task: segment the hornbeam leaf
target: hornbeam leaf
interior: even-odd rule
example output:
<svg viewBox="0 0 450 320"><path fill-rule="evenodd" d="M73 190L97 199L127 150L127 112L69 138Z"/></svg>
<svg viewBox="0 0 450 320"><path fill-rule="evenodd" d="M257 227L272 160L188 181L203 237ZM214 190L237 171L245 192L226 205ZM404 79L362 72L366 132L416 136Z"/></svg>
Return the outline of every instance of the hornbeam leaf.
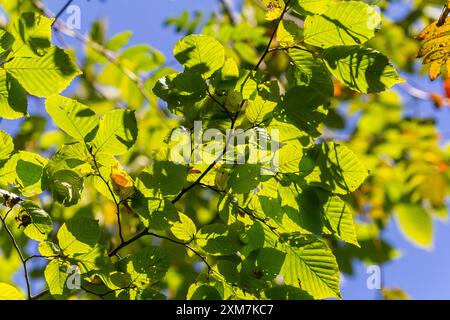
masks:
<svg viewBox="0 0 450 320"><path fill-rule="evenodd" d="M34 240L39 241L43 241L47 239L48 235L52 232L53 226L52 220L49 214L33 202L29 201L25 201L21 203L21 207L25 210L26 214L31 218L31 222L24 230L25 235Z"/></svg>
<svg viewBox="0 0 450 320"><path fill-rule="evenodd" d="M342 1L332 5L321 15L308 16L305 21L304 26L304 41L308 44L324 48L335 46L346 45L363 44L374 36L376 28L381 21L380 14L372 7L362 2L352 1Z"/></svg>
<svg viewBox="0 0 450 320"><path fill-rule="evenodd" d="M6 283L0 283L0 300L25 300L24 296L18 289L13 286Z"/></svg>
<svg viewBox="0 0 450 320"><path fill-rule="evenodd" d="M340 278L338 266L335 258L331 251L324 242L318 240L299 247L285 244L284 247L286 254L284 263L281 272L286 284L301 288L307 292L316 299L321 299L334 297L341 298L340 290L339 286Z"/></svg>
<svg viewBox="0 0 450 320"><path fill-rule="evenodd" d="M134 112L129 110L114 110L107 113L103 118L100 123L99 129L93 143L95 147L95 152L113 155L120 155L127 152L134 144L137 138L138 131L137 124Z"/></svg>
<svg viewBox="0 0 450 320"><path fill-rule="evenodd" d="M407 204L399 204L394 209L398 224L406 238L415 244L422 247L429 248L432 246L433 238L433 223L430 215L421 205Z"/></svg>
<svg viewBox="0 0 450 320"><path fill-rule="evenodd" d="M307 184L320 187L338 194L347 194L356 190L361 185L368 175L368 171L352 151L346 147L333 143L322 143L311 150L302 160L300 164L300 168L303 176Z"/></svg>
<svg viewBox="0 0 450 320"><path fill-rule="evenodd" d="M74 217L62 225L58 232L57 237L59 242L59 246L65 255L72 256L76 254L81 254L90 252L97 242L100 236L98 222L86 217Z"/></svg>
<svg viewBox="0 0 450 320"><path fill-rule="evenodd" d="M328 232L330 231L335 235L344 241L355 245L359 247L352 212L349 206L338 196L331 195L333 196L329 196L324 205L323 204L325 218L328 223L328 227L332 230L326 231Z"/></svg>
<svg viewBox="0 0 450 320"><path fill-rule="evenodd" d="M89 141L99 124L99 119L95 112L88 107L72 99L57 95L53 95L46 100L46 104L45 106L47 111L50 115L55 123L60 128L75 139L83 141L84 140Z"/></svg>
<svg viewBox="0 0 450 320"><path fill-rule="evenodd" d="M14 151L14 144L12 139L11 136L4 131L0 130L0 161L8 159L13 151Z"/></svg>
<svg viewBox="0 0 450 320"><path fill-rule="evenodd" d="M4 64L4 69L19 81L19 82L29 94L39 97L46 97L60 92L66 89L74 78L82 73L76 66L68 54L63 50L54 46L47 50L46 54L41 57L20 57L15 56L12 60Z"/></svg>
<svg viewBox="0 0 450 320"><path fill-rule="evenodd" d="M15 40L12 48L15 56L19 56L23 57L28 56L43 56L51 46L52 34L52 24L54 20L33 12L25 12L11 25L10 32L14 36Z"/></svg>
<svg viewBox="0 0 450 320"><path fill-rule="evenodd" d="M195 224L187 215L180 213L179 216L180 221L175 222L170 228L170 229L174 236L180 240L188 242L193 240L197 231L196 225Z"/></svg>
<svg viewBox="0 0 450 320"><path fill-rule="evenodd" d="M63 263L60 259L56 259L51 261L46 267L44 273L45 278L51 295L62 295L64 290L66 287L66 283L68 274L63 268Z"/></svg>
<svg viewBox="0 0 450 320"><path fill-rule="evenodd" d="M324 50L324 59L330 72L338 79L351 89L364 93L377 93L385 90L402 81L394 67L390 63L388 58L379 52L370 49L357 46L337 46Z"/></svg>
<svg viewBox="0 0 450 320"><path fill-rule="evenodd" d="M209 78L212 74L223 66L225 59L224 48L219 42L210 36L200 35L189 35L177 43L174 48L174 56L184 66L194 72L201 74L206 78Z"/></svg>
<svg viewBox="0 0 450 320"><path fill-rule="evenodd" d="M157 282L163 278L169 268L170 263L170 259L167 251L162 248L156 247L145 247L145 248L130 256L120 261L120 266L132 277L134 285L143 286Z"/></svg>
<svg viewBox="0 0 450 320"><path fill-rule="evenodd" d="M13 119L17 119L23 117L27 114L27 96L25 91L18 81L15 79L3 69L0 69L0 118Z"/></svg>

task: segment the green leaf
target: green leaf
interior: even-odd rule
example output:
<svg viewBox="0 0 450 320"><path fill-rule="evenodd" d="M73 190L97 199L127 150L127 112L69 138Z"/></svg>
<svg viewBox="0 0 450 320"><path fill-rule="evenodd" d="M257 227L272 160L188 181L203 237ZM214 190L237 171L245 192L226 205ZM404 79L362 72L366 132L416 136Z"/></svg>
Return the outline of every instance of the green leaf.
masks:
<svg viewBox="0 0 450 320"><path fill-rule="evenodd" d="M333 297L341 298L339 283L339 269L335 258L331 251L325 243L319 240L317 240L303 246L298 247L290 245L285 245L286 258L281 271L286 284L301 288L306 291L316 299L321 299Z"/></svg>
<svg viewBox="0 0 450 320"><path fill-rule="evenodd" d="M42 193L42 178L43 172L48 160L37 154L25 151L20 151L13 154L5 164L0 169L0 184L7 185L9 184L16 185L24 196L31 196Z"/></svg>
<svg viewBox="0 0 450 320"><path fill-rule="evenodd" d="M323 62L313 56L311 53L301 49L291 49L287 52L295 65L294 78L292 82L297 84L300 88L296 89L298 92L298 96L303 95L304 98L297 101L298 105L304 108L309 107L316 107L324 104L333 96L334 90L333 82Z"/></svg>
<svg viewBox="0 0 450 320"><path fill-rule="evenodd" d="M49 189L52 191L53 198L60 203L67 207L77 204L80 201L82 192L84 187L84 179L76 172L72 170L59 170L55 172L52 172L49 176L49 180L51 181Z"/></svg>
<svg viewBox="0 0 450 320"><path fill-rule="evenodd" d="M259 125L264 122L271 118L273 109L277 106L277 102L268 100L258 95L256 97L248 102L245 112L247 118L252 124Z"/></svg>
<svg viewBox="0 0 450 320"><path fill-rule="evenodd" d="M57 126L74 138L81 141L88 141L93 138L93 135L99 124L99 120L97 114L88 107L74 100L58 95L53 95L46 100L46 104L45 106L47 111Z"/></svg>
<svg viewBox="0 0 450 320"><path fill-rule="evenodd" d="M295 287L283 285L283 286L279 285L266 290L265 291L264 293L267 298L273 300L313 300L313 297L307 293L307 292Z"/></svg>
<svg viewBox="0 0 450 320"><path fill-rule="evenodd" d="M14 36L15 40L13 47L14 56L26 57L35 56L43 56L51 46L52 34L52 24L54 20L33 12L25 12L13 23L10 29L11 34Z"/></svg>
<svg viewBox="0 0 450 320"><path fill-rule="evenodd" d="M101 153L113 155L120 155L125 153L133 146L136 141L138 133L137 123L134 112L129 110L114 110L105 114L100 123L99 129L93 143L95 147L95 153Z"/></svg>
<svg viewBox="0 0 450 320"><path fill-rule="evenodd" d="M13 119L17 119L22 117L27 114L27 97L25 91L18 81L15 79L3 69L0 69L0 118Z"/></svg>
<svg viewBox="0 0 450 320"><path fill-rule="evenodd" d="M0 161L8 159L13 151L14 151L14 144L12 139L10 135L4 131L0 130Z"/></svg>
<svg viewBox="0 0 450 320"><path fill-rule="evenodd" d="M59 247L54 243L50 241L42 241L44 242L40 242L38 247L39 251L40 254L45 257L50 257L57 256L59 255L61 251Z"/></svg>
<svg viewBox="0 0 450 320"><path fill-rule="evenodd" d="M320 14L326 11L329 6L334 3L335 3L336 0L296 0L295 3L303 10L309 13L318 14Z"/></svg>
<svg viewBox="0 0 450 320"><path fill-rule="evenodd" d="M399 204L394 209L396 219L399 227L408 240L420 247L431 248L433 241L433 223L430 215L421 205L409 204Z"/></svg>
<svg viewBox="0 0 450 320"><path fill-rule="evenodd" d="M166 230L172 226L177 222L179 222L179 215L177 210L171 201L156 197L146 197L136 194L133 198L132 207L139 216L143 223L145 227L150 227L155 230Z"/></svg>
<svg viewBox="0 0 450 320"><path fill-rule="evenodd" d="M344 146L333 143L323 143L314 147L302 160L300 164L302 175L307 183L312 186L317 186L338 194L347 194L356 190L364 181L368 175L368 171L357 157L351 150Z"/></svg>
<svg viewBox="0 0 450 320"><path fill-rule="evenodd" d="M53 228L53 224L50 215L37 205L30 201L25 201L21 203L21 207L25 210L26 214L30 217L32 222L23 230L26 236L37 241L43 241L47 239Z"/></svg>
<svg viewBox="0 0 450 320"><path fill-rule="evenodd" d="M189 299L192 300L222 300L222 297L215 287L207 285L201 285L193 292Z"/></svg>
<svg viewBox="0 0 450 320"><path fill-rule="evenodd" d="M200 35L189 35L178 42L174 48L174 56L182 65L196 73L202 74L204 78L209 78L212 74L223 66L225 59L224 48L219 42L210 36Z"/></svg>
<svg viewBox="0 0 450 320"><path fill-rule="evenodd" d="M308 86L301 85L290 88L286 93L283 102L275 107L274 114L275 119L281 122L292 123L299 129L314 137L318 137L320 134L318 130L319 125L324 121L327 113L327 109L321 106L324 101L324 96L328 90L328 86L323 86L323 90L321 94L316 94L319 85L315 85L315 89L313 89ZM304 100L309 103L300 102Z"/></svg>
<svg viewBox="0 0 450 320"><path fill-rule="evenodd" d="M4 30L0 30L0 61L4 61L7 57L10 52L15 41L14 37L8 32Z"/></svg>
<svg viewBox="0 0 450 320"><path fill-rule="evenodd" d="M362 2L352 1L342 1L332 5L321 15L308 16L305 21L304 26L304 40L307 44L325 48L342 45L363 44L374 36L376 28L381 20L379 13L372 7Z"/></svg>
<svg viewBox="0 0 450 320"><path fill-rule="evenodd" d="M158 282L164 277L170 265L170 259L168 254L164 249L156 247L145 247L145 248L130 256L120 261L120 265L124 271L125 271L132 277L134 285L144 286Z"/></svg>
<svg viewBox="0 0 450 320"><path fill-rule="evenodd" d="M25 300L24 296L18 289L13 286L6 283L0 282L0 300Z"/></svg>
<svg viewBox="0 0 450 320"><path fill-rule="evenodd" d="M4 64L4 69L14 77L23 87L29 94L39 97L47 97L60 92L66 89L74 78L81 73L68 54L58 47L52 46L43 57L15 57L10 61Z"/></svg>
<svg viewBox="0 0 450 320"><path fill-rule="evenodd" d="M170 231L172 232L174 236L180 240L188 242L194 239L197 229L195 223L186 215L181 213L180 212L179 217L180 220L176 222L170 227Z"/></svg>
<svg viewBox="0 0 450 320"><path fill-rule="evenodd" d="M300 169L300 162L303 156L303 149L298 146L299 145L293 144L286 144L276 151L274 158L274 165L280 173L299 173Z"/></svg>
<svg viewBox="0 0 450 320"><path fill-rule="evenodd" d="M261 248L251 252L245 260L241 263L240 280L243 286L249 289L261 289L266 287L268 282L272 281L280 274L285 258L285 253L273 248Z"/></svg>
<svg viewBox="0 0 450 320"><path fill-rule="evenodd" d="M58 232L57 237L59 242L59 246L64 254L71 256L78 254L86 253L90 252L97 242L100 236L98 222L86 217L74 217L62 225Z"/></svg>
<svg viewBox="0 0 450 320"><path fill-rule="evenodd" d="M359 247L357 236L353 219L353 215L351 210L349 206L338 196L329 196L324 205L324 212L325 218L329 223L328 227L330 228L332 233L344 241L355 245Z"/></svg>
<svg viewBox="0 0 450 320"><path fill-rule="evenodd" d="M376 51L370 49L357 46L352 46L348 47L334 47L325 50L323 56L328 68L335 77L341 81L347 86L352 89L364 93L375 93L383 91L404 80L400 78L396 70L391 64L386 56Z"/></svg>
<svg viewBox="0 0 450 320"><path fill-rule="evenodd" d="M45 278L51 295L62 295L66 286L66 282L68 277L67 271L64 271L62 263L59 259L56 259L51 261L46 267L44 273Z"/></svg>
<svg viewBox="0 0 450 320"><path fill-rule="evenodd" d="M240 242L239 235L235 230L224 224L215 223L203 227L198 231L195 237L197 246L206 252L211 255L215 255L219 256L224 255L231 255L236 253L241 244Z"/></svg>
<svg viewBox="0 0 450 320"><path fill-rule="evenodd" d="M126 45L129 41L132 35L132 31L126 31L120 33L109 39L105 45L105 48L112 51L116 51L119 50Z"/></svg>

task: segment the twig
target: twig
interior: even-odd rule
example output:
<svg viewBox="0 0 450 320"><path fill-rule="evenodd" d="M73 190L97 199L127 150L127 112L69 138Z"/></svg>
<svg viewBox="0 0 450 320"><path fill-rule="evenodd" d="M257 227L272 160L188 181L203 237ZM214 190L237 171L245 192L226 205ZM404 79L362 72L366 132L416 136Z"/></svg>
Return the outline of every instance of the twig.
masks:
<svg viewBox="0 0 450 320"><path fill-rule="evenodd" d="M111 251L108 255L110 257L116 256L118 252L122 249L138 240L143 237L148 235L148 229L144 229L144 230L137 234L135 236L128 240L123 242L117 247Z"/></svg>
<svg viewBox="0 0 450 320"><path fill-rule="evenodd" d="M0 219L4 228L8 234L12 241L13 245L21 260L24 269L24 273L27 289L27 295L28 299L32 299L31 288L28 272L27 265L27 261L24 257L16 240L13 234L9 228L7 224L5 219L0 215ZM14 209L12 208L11 208L7 211L6 216Z"/></svg>
<svg viewBox="0 0 450 320"><path fill-rule="evenodd" d="M178 195L172 200L172 203L176 203L189 191L201 182L201 181L214 167L218 162L222 160L227 151L229 143L231 139L237 120L242 109L246 101L247 100L243 99L240 104L237 111L231 121L231 129L225 145L221 155L214 161L213 161L197 180L187 187L182 189ZM290 0L288 0L278 20L273 32L267 45L262 55L257 64L253 67L253 71L258 70L265 58L269 52L279 26L284 16L288 10ZM251 72L249 72L242 83L241 87L244 87L246 83L249 79L251 75Z"/></svg>
<svg viewBox="0 0 450 320"><path fill-rule="evenodd" d="M217 97L216 99L210 91L208 86L206 90L206 92L209 97L224 110L230 119L232 119L232 115L231 114L224 104L217 100Z"/></svg>
<svg viewBox="0 0 450 320"><path fill-rule="evenodd" d="M116 198L115 194L112 189L109 183L103 176L100 171L96 158L96 157L89 148L87 148L93 160L94 165L97 172L97 176L102 180L107 187L108 191L110 194L114 202L116 209L116 213L118 225L118 231L120 239L122 245L125 241L123 235L121 219L120 212L120 203Z"/></svg>
<svg viewBox="0 0 450 320"><path fill-rule="evenodd" d="M152 232L151 233L147 227L132 238L126 241L113 250L107 255L110 257L115 256L120 250L124 248L145 236L152 236L157 238L166 240L175 244L181 245L192 252L202 260L208 268L209 273L212 269L211 265L207 262L206 258L202 255L190 245L193 239L189 242L184 242L173 239L166 236L160 235Z"/></svg>
<svg viewBox="0 0 450 320"><path fill-rule="evenodd" d="M438 28L439 27L443 25L446 21L447 17L450 13L450 4L447 4L443 9L443 10L439 19L437 23Z"/></svg>
<svg viewBox="0 0 450 320"><path fill-rule="evenodd" d="M32 297L31 300L38 300L47 295L50 293L49 289L48 289L46 290L45 290L35 296Z"/></svg>
<svg viewBox="0 0 450 320"><path fill-rule="evenodd" d="M73 1L74 0L68 0L66 3L57 14L56 14L53 22L52 25L52 27L55 23L60 17L69 6L70 6Z"/></svg>

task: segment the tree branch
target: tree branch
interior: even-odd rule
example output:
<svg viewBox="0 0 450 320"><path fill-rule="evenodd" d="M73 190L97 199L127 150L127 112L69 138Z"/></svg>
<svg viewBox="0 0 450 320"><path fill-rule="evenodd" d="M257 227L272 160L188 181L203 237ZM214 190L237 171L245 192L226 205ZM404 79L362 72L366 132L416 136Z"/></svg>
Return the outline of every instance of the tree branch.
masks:
<svg viewBox="0 0 450 320"><path fill-rule="evenodd" d="M52 24L52 26L53 26L64 12L71 4L74 1L72 0L68 0L66 3L55 16L54 20Z"/></svg>
<svg viewBox="0 0 450 320"><path fill-rule="evenodd" d="M96 173L98 177L102 180L107 187L108 191L113 199L116 208L116 212L118 227L118 231L120 239L122 245L125 241L123 235L121 219L120 212L120 203L116 198L115 194L112 189L109 183L103 176L100 171L96 158L96 157L89 148L87 148L93 160L94 165L97 172Z"/></svg>
<svg viewBox="0 0 450 320"><path fill-rule="evenodd" d="M6 218L3 218L0 214L0 219L4 228L8 234L12 241L12 243L21 260L24 269L24 273L27 289L27 295L28 299L32 299L31 288L28 272L27 265L27 261L24 257L16 240L13 234L9 228L6 222ZM5 216L9 216L8 215L13 209L14 208L10 208L7 212Z"/></svg>
<svg viewBox="0 0 450 320"><path fill-rule="evenodd" d="M243 99L240 104L238 109L231 121L231 129L225 145L221 155L213 162L207 168L201 175L197 180L187 187L182 189L182 190L172 201L173 204L177 202L189 191L201 182L201 181L214 167L218 162L222 160L228 148L228 145L231 140L236 123L242 109L246 101L247 100ZM257 64L253 67L253 71L258 70L260 66L269 52L279 26L289 8L290 0L288 0L279 18L273 31L269 41L262 55ZM251 72L249 72L242 83L241 87L244 87L246 83L250 78Z"/></svg>

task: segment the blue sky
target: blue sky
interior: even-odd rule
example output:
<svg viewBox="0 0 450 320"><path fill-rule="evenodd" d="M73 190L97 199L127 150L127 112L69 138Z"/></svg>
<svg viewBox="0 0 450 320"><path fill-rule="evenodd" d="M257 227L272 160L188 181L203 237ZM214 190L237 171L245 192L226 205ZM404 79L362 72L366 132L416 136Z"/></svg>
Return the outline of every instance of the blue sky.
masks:
<svg viewBox="0 0 450 320"><path fill-rule="evenodd" d="M170 58L173 45L177 40L177 36L172 29L162 27L163 20L170 16L176 16L184 10L199 10L210 11L217 10L219 0L167 0L159 1L137 0L122 1L116 0L103 1L95 0L75 0L73 4L80 5L82 17L81 32L86 33L93 20L105 18L109 20L109 36L125 30L133 30L132 44L146 43L160 50ZM404 239L393 220L383 234L383 238L401 251L401 257L383 267L383 283L388 287L398 287L407 291L415 299L450 299L450 252L448 244L450 243L450 224L441 222L435 222L435 234L434 245L431 250L418 249ZM342 288L343 297L347 299L372 299L377 297L377 291L367 290L366 283L367 276L365 267L360 264L355 264L355 277L345 277ZM445 129L450 120L450 114L449 110L437 111L428 103L420 102L405 96L405 103L411 112L423 116L432 116L438 119L438 123L446 138L450 138L450 131ZM413 84L426 90L440 91L443 86L438 83L431 84L426 78L412 77ZM57 12L65 1L57 0L44 1L50 9ZM399 3L390 14L394 17L400 17L405 11L405 5ZM42 101L33 101L31 109L31 113L41 113L42 107ZM0 124L1 128L9 131L14 131L14 123L7 121ZM80 49L79 43L67 39L67 43L75 45ZM63 14L62 19L68 17Z"/></svg>

